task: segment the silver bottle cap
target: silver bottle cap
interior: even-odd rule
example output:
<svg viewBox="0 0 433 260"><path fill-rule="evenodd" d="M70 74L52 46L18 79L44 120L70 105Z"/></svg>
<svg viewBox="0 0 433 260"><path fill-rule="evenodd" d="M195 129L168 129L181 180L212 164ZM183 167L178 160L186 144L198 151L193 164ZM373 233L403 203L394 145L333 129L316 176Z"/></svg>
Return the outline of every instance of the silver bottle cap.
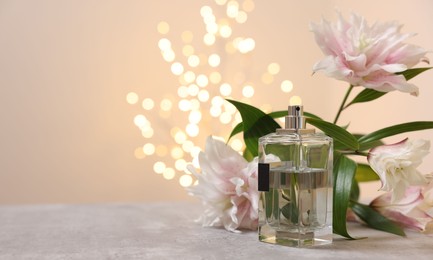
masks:
<svg viewBox="0 0 433 260"><path fill-rule="evenodd" d="M306 127L306 123L305 118L303 115L303 106L299 105L295 105L293 106L288 106L288 116L285 117L285 128L288 129L305 129Z"/></svg>

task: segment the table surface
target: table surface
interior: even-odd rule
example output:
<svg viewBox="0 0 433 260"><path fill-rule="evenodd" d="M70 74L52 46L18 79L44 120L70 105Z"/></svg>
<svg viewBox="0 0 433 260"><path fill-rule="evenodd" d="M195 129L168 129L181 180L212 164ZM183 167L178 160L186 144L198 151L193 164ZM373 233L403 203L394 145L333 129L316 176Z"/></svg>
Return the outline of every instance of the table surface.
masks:
<svg viewBox="0 0 433 260"><path fill-rule="evenodd" d="M337 236L331 245L302 249L285 247L259 242L256 232L231 233L221 228L204 228L195 221L202 211L202 207L197 203L171 203L121 204L67 205L46 205L0 206L0 259L219 259L296 259L359 259L373 258L390 259L432 259L433 249L433 234L422 234L415 232L408 232L405 238L370 229L355 223L350 224L351 235L369 238L352 241L346 240Z"/></svg>

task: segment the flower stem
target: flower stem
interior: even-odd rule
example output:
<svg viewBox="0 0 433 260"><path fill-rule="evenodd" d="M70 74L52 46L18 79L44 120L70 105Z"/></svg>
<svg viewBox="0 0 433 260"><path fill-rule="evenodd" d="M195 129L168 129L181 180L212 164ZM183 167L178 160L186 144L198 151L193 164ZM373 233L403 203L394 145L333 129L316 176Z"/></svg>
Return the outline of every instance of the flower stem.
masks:
<svg viewBox="0 0 433 260"><path fill-rule="evenodd" d="M337 114L335 118L333 123L336 124L339 118L341 113L344 109L345 108L345 104L353 88L353 85L350 85L349 89L347 91L341 104Z"/></svg>

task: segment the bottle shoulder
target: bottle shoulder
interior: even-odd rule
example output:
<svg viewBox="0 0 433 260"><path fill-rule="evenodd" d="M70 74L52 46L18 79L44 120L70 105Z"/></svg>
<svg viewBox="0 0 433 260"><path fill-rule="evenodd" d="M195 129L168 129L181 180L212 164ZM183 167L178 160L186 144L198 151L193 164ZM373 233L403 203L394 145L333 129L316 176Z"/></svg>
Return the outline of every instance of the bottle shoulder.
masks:
<svg viewBox="0 0 433 260"><path fill-rule="evenodd" d="M277 133L271 133L267 135L263 136L259 138L259 142L262 143L271 142L269 143L286 142L294 142L298 141L307 142L328 142L332 143L333 139L323 133L319 132L320 133L309 133L305 134L291 133L283 133L285 134Z"/></svg>

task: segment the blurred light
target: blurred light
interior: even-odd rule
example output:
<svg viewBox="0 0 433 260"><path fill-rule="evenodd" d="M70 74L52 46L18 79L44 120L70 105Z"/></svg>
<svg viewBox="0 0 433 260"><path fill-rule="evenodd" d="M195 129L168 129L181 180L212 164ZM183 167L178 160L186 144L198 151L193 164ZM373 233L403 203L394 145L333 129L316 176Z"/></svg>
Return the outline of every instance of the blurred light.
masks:
<svg viewBox="0 0 433 260"><path fill-rule="evenodd" d="M192 96L197 96L197 95L199 92L199 87L197 85L193 84L192 84L188 86L188 90L187 90L189 95Z"/></svg>
<svg viewBox="0 0 433 260"><path fill-rule="evenodd" d="M203 17L205 17L211 15L213 14L211 13L213 13L211 8L208 6L205 6L201 7L200 11L200 15Z"/></svg>
<svg viewBox="0 0 433 260"><path fill-rule="evenodd" d="M232 139L230 146L236 151L242 151L243 147L243 144L241 140L237 139Z"/></svg>
<svg viewBox="0 0 433 260"><path fill-rule="evenodd" d="M167 147L163 145L158 145L156 148L156 154L161 157L163 157L167 155L168 151Z"/></svg>
<svg viewBox="0 0 433 260"><path fill-rule="evenodd" d="M192 99L190 100L191 106L191 110L199 110L200 108L200 102L196 99Z"/></svg>
<svg viewBox="0 0 433 260"><path fill-rule="evenodd" d="M182 52L184 56L188 57L194 54L194 48L190 45L186 45L182 48Z"/></svg>
<svg viewBox="0 0 433 260"><path fill-rule="evenodd" d="M187 137L184 132L180 130L176 134L175 132L174 138L175 142L179 144L180 144L184 143L187 139Z"/></svg>
<svg viewBox="0 0 433 260"><path fill-rule="evenodd" d="M182 64L178 62L176 62L171 65L171 70L174 75L179 75L183 73L184 69Z"/></svg>
<svg viewBox="0 0 433 260"><path fill-rule="evenodd" d="M203 89L199 91L198 96L197 96L199 101L203 102L207 102L209 100L209 96L210 96L208 91L204 89Z"/></svg>
<svg viewBox="0 0 433 260"><path fill-rule="evenodd" d="M208 59L208 62L211 67L215 67L219 66L221 59L220 61L220 56L217 54L211 54Z"/></svg>
<svg viewBox="0 0 433 260"><path fill-rule="evenodd" d="M279 64L275 63L272 63L268 65L267 69L270 74L275 75L279 73L280 69L280 68Z"/></svg>
<svg viewBox="0 0 433 260"><path fill-rule="evenodd" d="M168 33L170 28L169 29L169 24L167 22L163 21L162 21L158 23L157 28L158 32L161 34L166 34Z"/></svg>
<svg viewBox="0 0 433 260"><path fill-rule="evenodd" d="M226 124L230 123L232 119L232 118L231 114L227 112L223 112L220 116L220 118L219 118L221 123Z"/></svg>
<svg viewBox="0 0 433 260"><path fill-rule="evenodd" d="M153 100L149 98L145 98L142 102L142 105L143 109L148 110L150 110L154 108L154 102Z"/></svg>
<svg viewBox="0 0 433 260"><path fill-rule="evenodd" d="M175 161L175 168L179 171L184 171L187 165L187 162L183 159L179 159Z"/></svg>
<svg viewBox="0 0 433 260"><path fill-rule="evenodd" d="M166 168L166 166L164 162L158 161L159 162L155 162L153 166L154 173L155 172L160 174L163 173Z"/></svg>
<svg viewBox="0 0 433 260"><path fill-rule="evenodd" d="M134 123L137 127L141 128L144 127L144 126L149 124L149 123L145 116L140 114L134 117Z"/></svg>
<svg viewBox="0 0 433 260"><path fill-rule="evenodd" d="M148 128L141 129L143 130L141 132L143 137L145 138L149 138L153 137L154 131L152 128L148 127Z"/></svg>
<svg viewBox="0 0 433 260"><path fill-rule="evenodd" d="M227 83L223 83L220 87L220 92L222 96L230 96L232 91L232 87Z"/></svg>
<svg viewBox="0 0 433 260"><path fill-rule="evenodd" d="M230 1L227 3L227 7L226 12L227 16L231 18L235 18L238 14L239 10L239 5L237 1Z"/></svg>
<svg viewBox="0 0 433 260"><path fill-rule="evenodd" d="M292 91L293 87L293 83L289 80L284 80L281 84L281 90L286 93L288 93Z"/></svg>
<svg viewBox="0 0 433 260"><path fill-rule="evenodd" d="M168 180L170 180L174 178L175 176L175 172L173 168L165 168L165 169L162 174L163 174L163 177Z"/></svg>
<svg viewBox="0 0 433 260"><path fill-rule="evenodd" d="M179 182L182 187L188 187L192 185L193 181L192 177L190 175L184 174L186 175L182 175L179 179Z"/></svg>
<svg viewBox="0 0 433 260"><path fill-rule="evenodd" d="M243 10L247 12L252 12L254 9L255 8L255 4L253 0L245 0L242 5Z"/></svg>
<svg viewBox="0 0 433 260"><path fill-rule="evenodd" d="M219 72L216 71L212 72L209 76L210 82L214 84L218 84L221 80L221 74Z"/></svg>
<svg viewBox="0 0 433 260"><path fill-rule="evenodd" d="M216 106L212 106L210 109L210 115L214 117L218 117L220 116L222 111L221 112L221 107Z"/></svg>
<svg viewBox="0 0 433 260"><path fill-rule="evenodd" d="M178 159L182 158L184 154L183 150L179 147L174 147L173 149L172 147L171 154L172 158L174 159Z"/></svg>
<svg viewBox="0 0 433 260"><path fill-rule="evenodd" d="M213 97L211 102L213 106L218 106L218 107L222 106L224 102L225 102L223 98L219 96L215 96Z"/></svg>
<svg viewBox="0 0 433 260"><path fill-rule="evenodd" d="M183 33L182 31L181 37L183 42L186 43L191 43L193 39L193 33L190 31L184 31Z"/></svg>
<svg viewBox="0 0 433 260"><path fill-rule="evenodd" d="M179 101L178 106L180 110L186 112L184 111L188 111L191 110L192 106L190 101L188 100L183 99Z"/></svg>
<svg viewBox="0 0 433 260"><path fill-rule="evenodd" d="M177 92L179 97L184 98L185 98L189 95L188 92L188 88L185 86L181 86L179 87Z"/></svg>
<svg viewBox="0 0 433 260"><path fill-rule="evenodd" d="M184 78L187 83L191 83L194 82L194 81L196 77L195 73L191 71L186 71L188 72L185 72L183 76L184 76Z"/></svg>
<svg viewBox="0 0 433 260"><path fill-rule="evenodd" d="M251 38L246 38L248 39L241 40L237 46L239 51L244 54L253 51L255 47L255 41Z"/></svg>
<svg viewBox="0 0 433 260"><path fill-rule="evenodd" d="M261 79L264 84L270 84L272 83L274 79L273 75L268 72L266 72L262 75Z"/></svg>
<svg viewBox="0 0 433 260"><path fill-rule="evenodd" d="M233 42L227 42L225 46L225 51L229 54L234 54L236 51L236 47Z"/></svg>
<svg viewBox="0 0 433 260"><path fill-rule="evenodd" d="M246 22L248 17L247 13L243 11L239 11L239 12L235 19L237 23L242 24Z"/></svg>
<svg viewBox="0 0 433 260"><path fill-rule="evenodd" d="M228 25L222 25L219 30L219 35L220 33L221 37L225 38L229 38L231 36L232 32L232 28Z"/></svg>
<svg viewBox="0 0 433 260"><path fill-rule="evenodd" d="M211 34L216 34L218 31L218 25L214 23L208 23L206 26L206 31Z"/></svg>
<svg viewBox="0 0 433 260"><path fill-rule="evenodd" d="M289 101L289 104L292 106L297 105L301 105L302 103L302 99L298 96L292 96Z"/></svg>
<svg viewBox="0 0 433 260"><path fill-rule="evenodd" d="M228 1L226 0L215 0L216 4L219 5L226 5L224 4Z"/></svg>
<svg viewBox="0 0 433 260"><path fill-rule="evenodd" d="M197 76L196 81L197 85L201 87L203 87L207 86L209 81L206 75L201 74Z"/></svg>
<svg viewBox="0 0 433 260"><path fill-rule="evenodd" d="M139 99L139 96L134 92L129 92L126 97L127 103L132 104L130 105L135 104L138 102Z"/></svg>
<svg viewBox="0 0 433 260"><path fill-rule="evenodd" d="M148 143L144 145L142 149L142 151L145 153L143 154L150 155L151 155L155 153L155 147L152 143Z"/></svg>
<svg viewBox="0 0 433 260"><path fill-rule="evenodd" d="M200 61L199 57L195 55L192 55L188 57L188 62L189 66L193 67L197 67L200 63Z"/></svg>
<svg viewBox="0 0 433 260"><path fill-rule="evenodd" d="M216 40L215 35L208 33L204 35L203 41L206 45L210 46L214 44Z"/></svg>
<svg viewBox="0 0 433 260"><path fill-rule="evenodd" d="M189 122L192 124L197 124L201 121L202 115L200 111L198 110L194 110L190 112L189 117Z"/></svg>
<svg viewBox="0 0 433 260"><path fill-rule="evenodd" d="M194 145L191 141L184 141L182 144L182 148L185 152L189 153L193 149Z"/></svg>
<svg viewBox="0 0 433 260"><path fill-rule="evenodd" d="M146 155L144 153L142 148L141 147L137 147L139 148L136 148L134 152L134 156L138 159L142 159L145 158Z"/></svg>
<svg viewBox="0 0 433 260"><path fill-rule="evenodd" d="M186 130L187 135L191 137L195 137L198 136L199 132L199 127L195 124L188 124L186 127L185 132Z"/></svg>
<svg viewBox="0 0 433 260"><path fill-rule="evenodd" d="M174 50L168 49L170 50L166 50L162 52L163 59L167 62L171 62L174 61L175 57L176 57L174 52L172 51Z"/></svg>
<svg viewBox="0 0 433 260"><path fill-rule="evenodd" d="M244 97L251 98L254 94L254 88L252 86L248 85L246 85L242 90L242 94Z"/></svg>
<svg viewBox="0 0 433 260"><path fill-rule="evenodd" d="M201 148L197 146L194 146L191 150L191 152L190 153L193 158L199 157L198 156L201 151Z"/></svg>
<svg viewBox="0 0 433 260"><path fill-rule="evenodd" d="M168 111L172 109L172 102L168 99L164 99L161 101L160 108L164 111Z"/></svg>
<svg viewBox="0 0 433 260"><path fill-rule="evenodd" d="M169 49L171 49L171 42L167 39L165 38L163 38L159 40L158 45L161 51L165 51Z"/></svg>

